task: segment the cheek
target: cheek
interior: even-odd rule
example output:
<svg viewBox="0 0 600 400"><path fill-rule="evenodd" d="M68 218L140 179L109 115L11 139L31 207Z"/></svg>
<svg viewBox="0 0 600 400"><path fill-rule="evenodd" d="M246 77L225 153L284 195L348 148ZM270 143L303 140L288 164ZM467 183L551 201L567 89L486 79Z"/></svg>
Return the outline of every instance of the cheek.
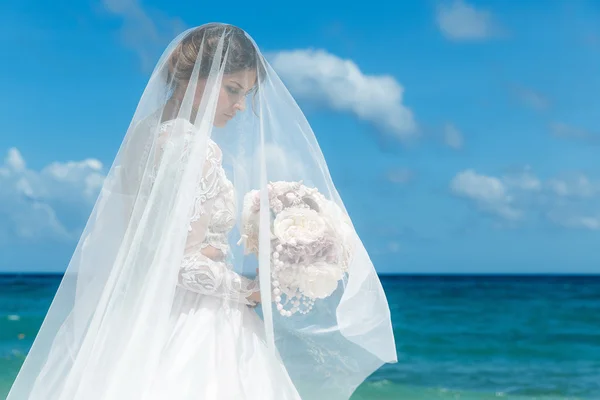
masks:
<svg viewBox="0 0 600 400"><path fill-rule="evenodd" d="M217 102L215 114L221 114L228 111L231 107L229 95L225 89L221 88ZM202 99L203 91L204 88L199 87L196 94L196 102L195 100L196 105L199 105Z"/></svg>
<svg viewBox="0 0 600 400"><path fill-rule="evenodd" d="M217 103L217 112L225 110L227 108L228 98L226 91L223 89L221 89Z"/></svg>

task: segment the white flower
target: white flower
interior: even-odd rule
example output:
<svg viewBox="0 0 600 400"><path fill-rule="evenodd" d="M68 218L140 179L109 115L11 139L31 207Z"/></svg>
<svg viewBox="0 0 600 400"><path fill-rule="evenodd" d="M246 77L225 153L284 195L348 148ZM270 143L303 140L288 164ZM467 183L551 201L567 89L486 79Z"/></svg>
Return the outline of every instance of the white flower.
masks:
<svg viewBox="0 0 600 400"><path fill-rule="evenodd" d="M250 212L255 213L259 211L260 209L260 191L256 190L252 190L247 197L248 201L248 204L243 207L248 210Z"/></svg>
<svg viewBox="0 0 600 400"><path fill-rule="evenodd" d="M303 273L297 277L299 290L306 296L312 298L318 298L323 299L328 297L337 289L339 282L343 276L343 272L338 266L322 262L319 262L305 267Z"/></svg>
<svg viewBox="0 0 600 400"><path fill-rule="evenodd" d="M354 252L355 232L349 217L337 204L331 201L321 203L327 205L323 208L323 212L330 216L330 221L332 221L334 225L334 229L336 232L336 242L340 245L339 254L340 258L339 260L342 264L344 268L347 268Z"/></svg>
<svg viewBox="0 0 600 400"><path fill-rule="evenodd" d="M272 275L273 293L277 307L282 315L289 316L298 312L305 314L309 312L317 299L327 298L337 289L339 282L347 271L354 247L354 230L346 212L332 200L328 199L315 188L306 187L300 182L277 181L267 185L270 216L270 226L264 228L270 229L273 270ZM244 245L246 254L250 252L257 253L259 245L260 215L260 191L254 190L245 195L242 213L242 228L240 244Z"/></svg>
<svg viewBox="0 0 600 400"><path fill-rule="evenodd" d="M273 232L276 238L285 246L286 244L297 245L310 244L315 242L327 235L328 226L325 220L314 210L303 208L289 208L281 211L277 216L273 224Z"/></svg>
<svg viewBox="0 0 600 400"><path fill-rule="evenodd" d="M280 269L274 272L273 278L277 280L279 284L278 287L282 292L288 296L294 295L298 287L298 278L299 274L291 268L287 268L282 270ZM281 298L278 300L281 301Z"/></svg>

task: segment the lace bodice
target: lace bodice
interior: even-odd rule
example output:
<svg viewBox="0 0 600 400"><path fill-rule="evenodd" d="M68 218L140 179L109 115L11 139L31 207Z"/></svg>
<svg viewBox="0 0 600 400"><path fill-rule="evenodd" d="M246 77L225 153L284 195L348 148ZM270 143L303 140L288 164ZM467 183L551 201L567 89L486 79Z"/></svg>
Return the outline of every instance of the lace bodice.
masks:
<svg viewBox="0 0 600 400"><path fill-rule="evenodd" d="M254 305L247 297L259 289L257 280L251 280L234 272L227 260L230 252L228 234L235 225L236 205L233 183L228 179L222 166L222 152L214 141L209 138L205 166L202 176L197 186L188 229L188 237L184 256L179 273L179 285L188 290L205 295L216 296L229 300ZM160 134L167 137L174 121L167 121L161 125ZM186 125L186 135L193 135L195 128L189 121Z"/></svg>

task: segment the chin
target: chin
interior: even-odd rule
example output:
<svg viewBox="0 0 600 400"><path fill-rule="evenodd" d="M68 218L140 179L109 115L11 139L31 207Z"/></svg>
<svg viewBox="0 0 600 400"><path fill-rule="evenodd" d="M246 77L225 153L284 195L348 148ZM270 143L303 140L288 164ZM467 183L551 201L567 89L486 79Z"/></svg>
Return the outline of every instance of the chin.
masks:
<svg viewBox="0 0 600 400"><path fill-rule="evenodd" d="M226 126L227 122L228 121L218 120L215 119L213 123L213 126L218 128L222 128Z"/></svg>

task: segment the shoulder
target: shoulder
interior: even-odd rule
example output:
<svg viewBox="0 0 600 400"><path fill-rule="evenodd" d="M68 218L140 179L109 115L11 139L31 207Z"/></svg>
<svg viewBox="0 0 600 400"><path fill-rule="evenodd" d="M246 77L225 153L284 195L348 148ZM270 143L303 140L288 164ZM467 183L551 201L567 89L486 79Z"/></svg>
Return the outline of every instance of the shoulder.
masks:
<svg viewBox="0 0 600 400"><path fill-rule="evenodd" d="M194 125L186 119L181 118L174 119L163 121L159 124L158 131L159 136L184 135L188 135L193 134L196 129Z"/></svg>
<svg viewBox="0 0 600 400"><path fill-rule="evenodd" d="M208 151L207 158L213 159L220 164L222 163L223 154L222 151L218 145L212 139L208 138Z"/></svg>
<svg viewBox="0 0 600 400"><path fill-rule="evenodd" d="M182 118L177 118L170 120L164 121L160 124L159 131L159 138L165 139L170 137L174 134L177 136L182 135L191 138L198 133L198 128L186 119ZM207 139L207 145L208 151L207 158L213 159L221 163L223 154L221 149L214 140L209 137Z"/></svg>

